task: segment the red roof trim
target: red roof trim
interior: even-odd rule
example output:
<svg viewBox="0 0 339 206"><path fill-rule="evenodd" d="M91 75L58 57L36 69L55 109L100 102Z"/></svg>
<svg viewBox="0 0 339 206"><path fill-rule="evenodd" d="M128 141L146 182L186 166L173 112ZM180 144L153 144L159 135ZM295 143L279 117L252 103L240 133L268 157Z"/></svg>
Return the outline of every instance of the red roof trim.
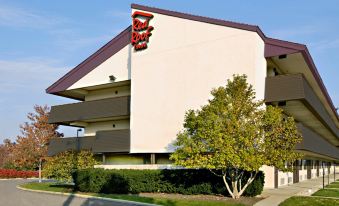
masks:
<svg viewBox="0 0 339 206"><path fill-rule="evenodd" d="M264 54L265 58L267 58L277 56L291 54L299 52L299 50L297 50L289 48L279 46L271 44L265 44L265 49Z"/></svg>
<svg viewBox="0 0 339 206"><path fill-rule="evenodd" d="M110 57L119 51L124 47L130 43L131 30L131 26L127 28L110 41L89 57L77 66L70 71L56 82L46 89L46 92L52 94L57 94L57 93L65 90L84 76L94 69L99 65L105 61Z"/></svg>

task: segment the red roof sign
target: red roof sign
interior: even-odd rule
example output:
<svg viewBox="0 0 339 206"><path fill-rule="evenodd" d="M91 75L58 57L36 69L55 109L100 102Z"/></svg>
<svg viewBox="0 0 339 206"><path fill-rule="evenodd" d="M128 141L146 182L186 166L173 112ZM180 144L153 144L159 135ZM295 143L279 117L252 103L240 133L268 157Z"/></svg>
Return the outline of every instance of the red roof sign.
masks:
<svg viewBox="0 0 339 206"><path fill-rule="evenodd" d="M132 29L131 42L134 47L135 50L142 50L147 48L147 45L149 41L149 37L153 34L151 32L154 28L153 26L149 26L149 21L153 18L153 14L137 11L135 11L132 15L133 20L132 21Z"/></svg>

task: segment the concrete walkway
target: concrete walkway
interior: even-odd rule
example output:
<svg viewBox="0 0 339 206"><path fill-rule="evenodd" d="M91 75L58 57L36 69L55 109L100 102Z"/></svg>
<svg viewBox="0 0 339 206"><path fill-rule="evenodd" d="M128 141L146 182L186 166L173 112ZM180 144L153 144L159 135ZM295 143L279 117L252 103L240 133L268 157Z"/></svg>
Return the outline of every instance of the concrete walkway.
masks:
<svg viewBox="0 0 339 206"><path fill-rule="evenodd" d="M294 184L293 184L286 186L281 186L280 188L274 189L265 189L262 194L262 196L266 198L256 203L254 206L277 206L282 202L290 197L295 196L309 196L316 191L322 188L323 181L322 177L319 178L307 180ZM330 176L330 183L334 181L334 176L332 173ZM325 185L329 184L328 183L328 176L325 176ZM339 174L337 172L336 177L337 180L339 178Z"/></svg>

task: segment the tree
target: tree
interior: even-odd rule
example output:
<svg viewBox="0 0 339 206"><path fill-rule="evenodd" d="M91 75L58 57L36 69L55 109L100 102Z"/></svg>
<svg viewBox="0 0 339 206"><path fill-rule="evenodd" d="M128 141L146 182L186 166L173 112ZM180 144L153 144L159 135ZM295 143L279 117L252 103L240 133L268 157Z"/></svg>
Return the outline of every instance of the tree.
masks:
<svg viewBox="0 0 339 206"><path fill-rule="evenodd" d="M96 163L97 165L97 163L92 152L85 150L83 150L78 153L73 151L66 151L52 157L48 157L44 166L44 168L43 173L45 177L55 179L61 181L71 182L72 178L71 174L74 169L74 168L81 169L93 168Z"/></svg>
<svg viewBox="0 0 339 206"><path fill-rule="evenodd" d="M234 198L239 198L255 178L261 166L265 165L274 166L283 171L291 170L291 167L285 167L286 161L290 164L302 156L294 151L295 144L301 141L301 136L299 133L292 117L284 117L281 109L271 106L265 106L263 102L255 100L255 93L251 85L247 84L247 76L234 75L233 80L228 80L226 87L220 87L211 91L213 98L209 100L207 105L202 106L200 110L190 110L186 113L184 121L184 129L178 133L176 143L175 141L176 151L171 155L171 159L175 161L175 164L188 168L203 168L208 169L216 175L221 176L229 194ZM245 171L249 171L251 173L247 181L242 182L242 177Z"/></svg>
<svg viewBox="0 0 339 206"><path fill-rule="evenodd" d="M34 105L34 113L28 113L27 117L29 121L20 126L20 128L22 135L17 136L16 143L13 149L13 153L14 163L17 167L21 169L32 170L38 167L41 169L41 164L45 156L47 156L47 144L50 139L61 137L63 135L57 131L58 125L52 124L48 124L48 118L50 109L47 105L43 106Z"/></svg>
<svg viewBox="0 0 339 206"><path fill-rule="evenodd" d="M0 145L0 168L12 169L14 168L13 159L12 151L14 146L15 146L15 143L11 142L11 140L9 139L4 139L3 144Z"/></svg>

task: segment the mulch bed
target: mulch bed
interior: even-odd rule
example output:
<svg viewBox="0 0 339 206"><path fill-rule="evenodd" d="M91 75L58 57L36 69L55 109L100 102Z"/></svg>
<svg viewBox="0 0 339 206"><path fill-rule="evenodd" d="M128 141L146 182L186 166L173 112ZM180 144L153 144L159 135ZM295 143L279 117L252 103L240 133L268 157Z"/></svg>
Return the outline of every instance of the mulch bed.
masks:
<svg viewBox="0 0 339 206"><path fill-rule="evenodd" d="M140 193L139 195L144 197L159 198L173 199L188 200L196 200L215 201L224 201L237 203L241 203L247 205L252 205L259 201L263 199L262 197L240 197L242 198L236 200L229 197L227 197L220 195L187 195L177 194L157 193Z"/></svg>

